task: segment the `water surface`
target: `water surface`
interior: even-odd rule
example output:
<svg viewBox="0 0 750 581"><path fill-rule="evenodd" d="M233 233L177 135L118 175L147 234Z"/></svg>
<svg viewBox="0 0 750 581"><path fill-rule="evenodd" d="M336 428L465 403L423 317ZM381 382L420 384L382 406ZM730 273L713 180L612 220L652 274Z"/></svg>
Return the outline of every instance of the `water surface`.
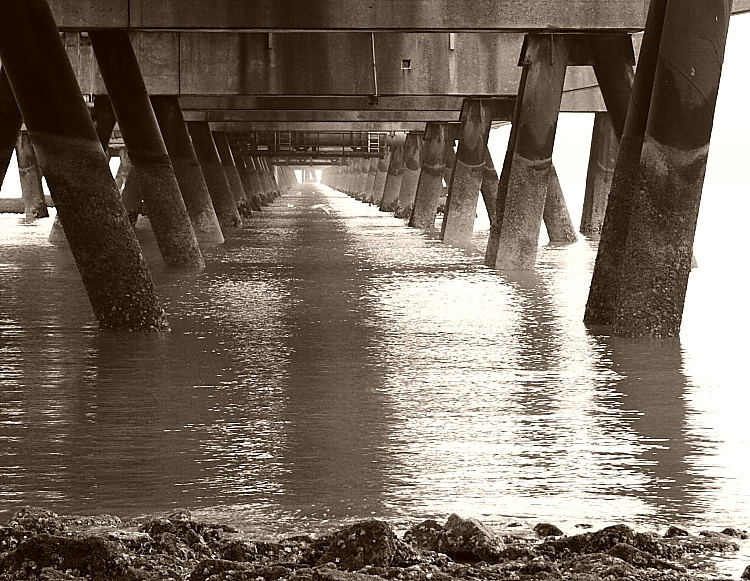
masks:
<svg viewBox="0 0 750 581"><path fill-rule="evenodd" d="M131 516L182 507L265 534L320 530L349 520L375 516L400 524L456 512L502 526L515 521L551 521L574 533L576 524L630 523L640 527L749 525L746 413L745 315L727 319L743 302L728 273L703 263L691 279L682 341L627 341L589 332L581 323L596 245L585 240L566 248L542 247L533 273L498 273L482 266L483 232L477 232L474 252L451 248L385 214L322 186L307 186L274 202L225 245L206 251L208 269L196 275L165 270L149 237L141 231L145 251L174 330L170 335L98 333L70 254L46 243L49 220L22 226L16 216L0 216L0 519L27 503L66 513L109 513Z"/></svg>

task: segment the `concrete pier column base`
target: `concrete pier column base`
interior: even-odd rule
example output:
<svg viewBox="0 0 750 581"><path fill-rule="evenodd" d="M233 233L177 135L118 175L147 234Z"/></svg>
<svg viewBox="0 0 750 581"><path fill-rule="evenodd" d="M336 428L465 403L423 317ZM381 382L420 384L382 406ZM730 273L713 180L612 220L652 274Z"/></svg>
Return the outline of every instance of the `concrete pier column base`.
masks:
<svg viewBox="0 0 750 581"><path fill-rule="evenodd" d="M251 171L252 163L250 157L242 155L239 146L232 145L232 151L234 155L236 166L238 170L245 194L248 201L248 207L252 212L261 211L262 207L259 196L260 188L260 184L257 176L251 176Z"/></svg>
<svg viewBox="0 0 750 581"><path fill-rule="evenodd" d="M630 103L620 141L599 244L583 321L589 325L610 325L614 322L617 297L620 284L620 275L630 223L630 216L635 192L641 187L640 160L650 108L667 4L667 0L651 0L640 52L638 65L629 99ZM617 135L617 125L612 115L613 127Z"/></svg>
<svg viewBox="0 0 750 581"><path fill-rule="evenodd" d="M31 221L49 216L44 195L41 178L41 172L37 162L37 158L27 131L19 133L16 147L18 167L26 221Z"/></svg>
<svg viewBox="0 0 750 581"><path fill-rule="evenodd" d="M423 134L411 132L407 136L404 148L404 165L402 173L402 180L396 207L394 213L395 217L410 219L418 185L422 162L421 157Z"/></svg>
<svg viewBox="0 0 750 581"><path fill-rule="evenodd" d="M369 160L367 179L365 187L364 199L363 200L365 203L372 204L374 193L375 179L376 181L379 160L376 156Z"/></svg>
<svg viewBox="0 0 750 581"><path fill-rule="evenodd" d="M446 213L442 227L442 239L447 244L458 246L466 246L470 244L474 226L479 192L482 182L486 149L492 118L492 114L487 102L480 99L468 99L464 103L461 115L461 127L454 171L448 193Z"/></svg>
<svg viewBox="0 0 750 581"><path fill-rule="evenodd" d="M232 233L242 227L242 220L239 214L230 185L214 141L208 121L187 122L187 127L193 143L217 217L225 236Z"/></svg>
<svg viewBox="0 0 750 581"><path fill-rule="evenodd" d="M268 204L266 197L266 185L258 157L254 156L247 156L245 159L249 177L251 182L254 194L254 201L253 210L261 210L263 206Z"/></svg>
<svg viewBox="0 0 750 581"><path fill-rule="evenodd" d="M157 243L165 263L172 267L189 268L204 268L204 261L162 136L127 32L123 30L92 30L89 34L98 64L132 163L132 169L126 187L133 182L140 190Z"/></svg>
<svg viewBox="0 0 750 581"><path fill-rule="evenodd" d="M164 312L157 298L151 277L118 195L104 154L50 9L45 0L6 0L0 4L0 58L32 140L40 166L47 182L94 313L101 329L125 331L164 331L169 329Z"/></svg>
<svg viewBox="0 0 750 581"><path fill-rule="evenodd" d="M456 163L455 137L449 136L446 140L445 163L445 168L443 174L443 184L442 191L438 208L438 212L443 214L444 216L447 208L447 201L449 186L452 181Z"/></svg>
<svg viewBox="0 0 750 581"><path fill-rule="evenodd" d="M388 168L390 163L391 153L387 148L385 152L377 161L377 171L373 188L371 203L379 208L383 197L386 180L388 173Z"/></svg>
<svg viewBox="0 0 750 581"><path fill-rule="evenodd" d="M620 279L612 331L615 336L638 337L671 337L679 334L690 270L695 233L732 4L731 0L671 1L667 4L654 79L650 110L640 160L641 186L634 192L626 245L619 275Z"/></svg>
<svg viewBox="0 0 750 581"><path fill-rule="evenodd" d="M441 123L429 123L426 128L422 153L422 164L413 208L409 222L409 226L422 229L433 228L442 189L442 183L445 160L446 125Z"/></svg>
<svg viewBox="0 0 750 581"><path fill-rule="evenodd" d="M536 257L539 233L546 201L552 163L551 159L568 57L568 46L565 40L546 34L528 34L525 44L525 52L520 59L524 66L512 133L517 134L510 139L514 147L509 162L508 180L502 222L495 225L500 227L495 264L496 269L525 270L533 268Z"/></svg>
<svg viewBox="0 0 750 581"><path fill-rule="evenodd" d="M618 143L608 113L596 112L592 136L585 193L579 232L593 240L600 239L609 194L611 187L617 153Z"/></svg>
<svg viewBox="0 0 750 581"><path fill-rule="evenodd" d="M388 171L384 186L384 190L379 209L385 212L394 212L400 191L404 164L404 145L400 143L392 146Z"/></svg>
<svg viewBox="0 0 750 581"><path fill-rule="evenodd" d="M166 145L187 211L196 236L200 242L213 243L224 243L224 238L203 173L176 96L155 96L150 99Z"/></svg>
<svg viewBox="0 0 750 581"><path fill-rule="evenodd" d="M543 214L543 219L548 235L550 244L557 245L566 245L571 244L577 241L577 237L562 190L554 164L551 164L549 179Z"/></svg>
<svg viewBox="0 0 750 581"><path fill-rule="evenodd" d="M220 131L214 131L213 134L214 141L227 177L237 209L241 216L245 217L247 201L238 170L231 150L226 132Z"/></svg>

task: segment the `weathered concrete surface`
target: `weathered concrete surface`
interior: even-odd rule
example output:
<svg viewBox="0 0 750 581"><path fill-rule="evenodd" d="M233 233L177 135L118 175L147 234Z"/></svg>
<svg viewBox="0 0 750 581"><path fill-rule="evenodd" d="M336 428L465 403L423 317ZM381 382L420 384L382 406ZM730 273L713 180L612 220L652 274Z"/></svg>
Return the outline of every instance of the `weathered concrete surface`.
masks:
<svg viewBox="0 0 750 581"><path fill-rule="evenodd" d="M384 188L384 191L380 206L380 210L386 212L394 212L400 190L404 163L404 144L394 144L391 148L391 157Z"/></svg>
<svg viewBox="0 0 750 581"><path fill-rule="evenodd" d="M550 244L557 245L562 245L571 244L577 241L577 236L571 220L569 212L554 164L551 163L549 179L543 214L543 219L548 235Z"/></svg>
<svg viewBox="0 0 750 581"><path fill-rule="evenodd" d="M236 206L229 182L215 144L208 124L204 122L188 122L187 126L202 170L219 223L225 235L232 233L242 226L242 220Z"/></svg>
<svg viewBox="0 0 750 581"><path fill-rule="evenodd" d="M123 189L129 175L132 166L126 149L121 149L119 152L120 163L115 178L115 182L118 193L122 194Z"/></svg>
<svg viewBox="0 0 750 581"><path fill-rule="evenodd" d="M411 133L407 136L404 148L404 166L402 172L402 179L396 206L394 213L395 217L406 218L410 218L419 180L421 165L421 154L423 135L420 133Z"/></svg>
<svg viewBox="0 0 750 581"><path fill-rule="evenodd" d="M235 156L235 160L246 195L250 202L250 207L252 211L262 211L262 205L260 196L262 189L260 180L252 157L240 154L240 149L232 149Z"/></svg>
<svg viewBox="0 0 750 581"><path fill-rule="evenodd" d="M30 221L49 216L41 182L42 176L28 132L24 131L19 134L16 147L19 175L26 220Z"/></svg>
<svg viewBox="0 0 750 581"><path fill-rule="evenodd" d="M99 138L100 142L105 153L107 153L109 144L116 122L116 118L108 95L96 95L94 98L94 105L90 110L95 129Z"/></svg>
<svg viewBox="0 0 750 581"><path fill-rule="evenodd" d="M216 0L208 4L200 1L166 0L156 3L150 0L52 0L52 4L62 27L84 29L100 26L124 28L171 29L323 30L478 30L593 29L619 29L632 30L642 28L645 18L645 9L641 1L617 0L603 4L596 0L557 1L541 0L455 0L449 3L442 0L420 0L415 7L397 2L388 5L388 9L370 2L345 0L288 0L280 4L273 0L257 0L250 5L237 0Z"/></svg>
<svg viewBox="0 0 750 581"><path fill-rule="evenodd" d="M480 190L491 224L495 222L496 212L497 191L499 184L499 180L490 151L487 148L482 172L482 178Z"/></svg>
<svg viewBox="0 0 750 581"><path fill-rule="evenodd" d="M365 193L363 201L371 204L373 199L375 182L377 176L379 159L380 158L374 157L369 160L368 175L365 189Z"/></svg>
<svg viewBox="0 0 750 581"><path fill-rule="evenodd" d="M603 223L617 155L618 143L608 113L596 113L592 134L585 193L579 232L592 240L596 240L600 238Z"/></svg>
<svg viewBox="0 0 750 581"><path fill-rule="evenodd" d="M3 182L17 141L17 137L21 129L22 121L20 113L6 75L5 71L0 69L0 186Z"/></svg>
<svg viewBox="0 0 750 581"><path fill-rule="evenodd" d="M387 149L383 157L379 158L377 166L377 173L374 185L371 203L379 207L382 201L391 157L391 153L390 149Z"/></svg>
<svg viewBox="0 0 750 581"><path fill-rule="evenodd" d="M468 99L462 115L462 121L454 171L449 187L446 212L442 227L442 238L445 243L458 246L465 246L470 243L475 219L480 186L482 181L487 141L492 119L492 115L484 100Z"/></svg>
<svg viewBox="0 0 750 581"><path fill-rule="evenodd" d="M640 159L641 185L632 198L630 225L620 272L620 286L617 298L613 331L614 335L631 337L652 336L663 337L679 335L691 263L694 235L697 221L731 9L731 0L670 0L666 9L647 127Z"/></svg>
<svg viewBox="0 0 750 581"><path fill-rule="evenodd" d="M127 331L163 331L169 328L164 312L157 298L151 277L118 195L103 151L50 12L45 0L6 0L0 4L0 57L32 140L36 154L52 195L68 241L100 328Z"/></svg>
<svg viewBox="0 0 750 581"><path fill-rule="evenodd" d="M248 203L234 157L231 150L226 132L213 132L213 138L231 188L233 197L238 210L241 216L248 217L252 215L252 211L247 207Z"/></svg>
<svg viewBox="0 0 750 581"><path fill-rule="evenodd" d="M565 40L549 35L528 35L525 54L521 56L525 69L518 97L517 116L511 132L513 149L509 163L507 189L497 245L495 269L524 270L533 268L536 257L539 233L546 199L552 162L551 158L565 73L567 67L569 46Z"/></svg>
<svg viewBox="0 0 750 581"><path fill-rule="evenodd" d="M620 271L630 224L630 212L635 191L640 187L640 158L648 119L666 5L666 0L652 0L649 7L648 22L641 46L638 66L634 80L630 104L620 143L609 197L583 322L592 325L611 325L614 321L614 313L620 281Z"/></svg>
<svg viewBox="0 0 750 581"><path fill-rule="evenodd" d="M422 150L422 164L412 213L409 222L409 226L424 229L433 228L439 203L443 188L442 183L445 166L446 136L446 124L435 123L427 125L424 137L424 144Z"/></svg>
<svg viewBox="0 0 750 581"><path fill-rule="evenodd" d="M152 105L167 148L187 211L196 236L200 242L223 243L224 238L203 173L184 120L176 96L156 96L151 98Z"/></svg>
<svg viewBox="0 0 750 581"><path fill-rule="evenodd" d="M91 40L132 164L128 184L135 181L145 204L155 237L165 263L174 267L202 268L205 264L161 134L126 31L90 31Z"/></svg>

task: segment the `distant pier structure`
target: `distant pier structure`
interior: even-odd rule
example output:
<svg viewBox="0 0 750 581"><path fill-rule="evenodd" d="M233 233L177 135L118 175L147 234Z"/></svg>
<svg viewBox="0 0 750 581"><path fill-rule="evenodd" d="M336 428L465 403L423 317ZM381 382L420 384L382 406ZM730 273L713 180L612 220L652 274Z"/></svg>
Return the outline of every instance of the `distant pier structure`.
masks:
<svg viewBox="0 0 750 581"><path fill-rule="evenodd" d="M675 336L679 331L730 14L750 11L750 0L437 0L159 0L4 0L0 5L0 176L4 177L14 149L17 153L23 198L0 198L0 211L24 211L29 219L45 216L50 204L58 210L52 237L68 241L101 329L160 332L169 326L132 227L140 212L147 213L164 261L173 268L203 269L202 245L221 243L298 182L318 181L404 219L413 228L432 229L440 206L444 207L441 236L445 244L465 247L470 241L480 194L492 222L484 263L500 271L533 269L542 222L554 244L571 243L577 238L551 158L559 112L596 113L580 233L600 241L585 317L586 324L608 326L618 336ZM493 160L487 148L489 131L500 124L512 124L506 157ZM120 157L120 172L113 178L108 163L112 156ZM52 199L43 196L42 176Z"/></svg>

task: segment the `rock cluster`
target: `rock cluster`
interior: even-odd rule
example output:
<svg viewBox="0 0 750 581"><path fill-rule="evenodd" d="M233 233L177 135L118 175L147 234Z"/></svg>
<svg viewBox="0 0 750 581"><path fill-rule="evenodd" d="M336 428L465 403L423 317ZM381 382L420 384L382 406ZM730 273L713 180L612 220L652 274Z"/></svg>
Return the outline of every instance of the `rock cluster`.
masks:
<svg viewBox="0 0 750 581"><path fill-rule="evenodd" d="M551 581L555 580L586 581L625 579L629 581L690 581L705 578L711 571L711 556L739 549L737 542L748 538L747 532L733 529L695 535L672 526L665 536L637 532L622 524L600 530L566 537L556 526L542 522L524 535L498 535L476 519L465 519L453 514L443 525L431 519L411 527L400 539L386 522L371 520L359 522L321 537L296 536L273 542L249 540L232 527L195 521L187 511L180 511L133 526L112 516L62 518L49 511L28 508L21 511L0 529L0 581L153 581L160 580L225 581ZM750 578L750 566L742 577Z"/></svg>

